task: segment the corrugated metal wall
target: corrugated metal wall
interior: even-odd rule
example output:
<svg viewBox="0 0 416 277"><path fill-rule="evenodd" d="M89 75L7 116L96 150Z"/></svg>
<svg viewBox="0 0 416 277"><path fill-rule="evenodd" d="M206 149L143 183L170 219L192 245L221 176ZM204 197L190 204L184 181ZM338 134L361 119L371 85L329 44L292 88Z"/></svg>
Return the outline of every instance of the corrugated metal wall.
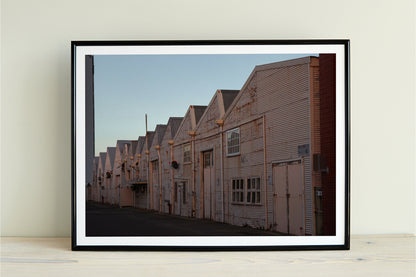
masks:
<svg viewBox="0 0 416 277"><path fill-rule="evenodd" d="M214 200L212 215L215 220L238 225L247 225L260 228L269 228L274 225L273 172L273 162L296 159L302 161L303 170L305 209L304 208L305 234L310 235L314 234L313 197L313 186L320 186L321 172L313 172L312 155L320 152L321 142L320 124L319 65L317 58L308 57L289 61L257 66L225 115L224 119L222 149L221 148L221 129L215 121L221 118L224 109L218 106L218 92L213 98L196 129L192 106L188 110L174 139L173 152L175 160L179 163L179 168L173 170L176 200L181 198L181 204L174 200L175 214L186 216L192 216L192 187L195 179L196 217L203 217L203 190L202 186L203 166L202 152L209 150L213 151L214 180L210 198ZM231 187L233 177L246 179L259 177L261 181L261 203L232 203ZM162 184L158 184L158 180L149 179L149 186L156 184L163 185L163 212L169 212L169 207L165 204L171 201L172 187L170 161L170 147L165 138L161 143L162 173ZM239 127L240 137L240 153L235 156L227 156L227 131ZM183 147L187 144L191 145L192 160L195 164L195 173L192 162L183 163ZM147 158L142 150L140 178L146 180ZM150 149L149 161L159 159L154 143ZM159 208L159 189L154 189L154 200ZM188 132L196 130L194 150L191 137ZM221 159L224 167L224 185L221 176ZM181 185L186 191L178 197ZM263 198L267 191L267 199ZM120 171L114 169L115 174ZM154 139L158 141L157 134Z"/></svg>

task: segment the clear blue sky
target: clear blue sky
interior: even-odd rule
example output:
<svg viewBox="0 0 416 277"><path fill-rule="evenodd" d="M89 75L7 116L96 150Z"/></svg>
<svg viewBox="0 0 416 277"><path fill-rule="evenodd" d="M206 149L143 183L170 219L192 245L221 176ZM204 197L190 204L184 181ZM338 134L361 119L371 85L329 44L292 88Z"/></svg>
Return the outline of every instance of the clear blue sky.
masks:
<svg viewBox="0 0 416 277"><path fill-rule="evenodd" d="M306 56L307 54L293 55L284 55L254 54L246 55L216 55L94 55L94 62L95 140L95 156L100 152L105 152L108 146L115 146L117 139L135 140L140 136L145 135L145 113L148 113L148 131L154 130L156 124L166 124L170 116L181 117L185 115L189 105L208 105L212 97L217 89L241 89L247 79L256 65L264 64Z"/></svg>

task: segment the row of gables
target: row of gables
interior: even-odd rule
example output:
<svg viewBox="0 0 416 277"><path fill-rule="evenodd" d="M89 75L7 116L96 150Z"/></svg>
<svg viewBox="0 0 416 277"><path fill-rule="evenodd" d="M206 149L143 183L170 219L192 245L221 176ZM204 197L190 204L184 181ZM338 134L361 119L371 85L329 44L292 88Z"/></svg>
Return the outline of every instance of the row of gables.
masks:
<svg viewBox="0 0 416 277"><path fill-rule="evenodd" d="M93 171L93 185L88 187L88 200L121 206L129 206L153 210L168 214L208 219L236 225L265 229L291 235L311 235L322 234L322 226L325 219L322 210L322 198L325 188L322 184L322 175L327 170L322 159L320 125L320 66L318 57L307 57L298 59L256 66L241 90L217 90L208 106L190 106L183 117L171 117L166 124L157 125L154 131L148 132L136 140L118 140L115 147L108 147L106 152L101 152L94 160Z"/></svg>

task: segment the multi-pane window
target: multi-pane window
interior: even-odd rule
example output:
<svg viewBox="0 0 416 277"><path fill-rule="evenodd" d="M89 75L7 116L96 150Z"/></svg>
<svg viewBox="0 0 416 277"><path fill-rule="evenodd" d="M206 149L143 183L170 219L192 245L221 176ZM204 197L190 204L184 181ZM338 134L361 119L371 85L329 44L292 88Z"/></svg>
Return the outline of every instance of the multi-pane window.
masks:
<svg viewBox="0 0 416 277"><path fill-rule="evenodd" d="M248 178L247 181L247 199L246 197L247 203L256 204L260 203L260 178L256 177L257 178Z"/></svg>
<svg viewBox="0 0 416 277"><path fill-rule="evenodd" d="M261 200L260 177L251 177L246 179L231 179L232 193L232 202L240 204L261 204Z"/></svg>
<svg viewBox="0 0 416 277"><path fill-rule="evenodd" d="M236 155L240 153L240 133L239 128L238 128L228 131L227 132L227 155Z"/></svg>
<svg viewBox="0 0 416 277"><path fill-rule="evenodd" d="M237 203L244 203L244 179L232 179L232 202Z"/></svg>
<svg viewBox="0 0 416 277"><path fill-rule="evenodd" d="M183 146L183 161L184 163L191 162L191 146L190 144Z"/></svg>

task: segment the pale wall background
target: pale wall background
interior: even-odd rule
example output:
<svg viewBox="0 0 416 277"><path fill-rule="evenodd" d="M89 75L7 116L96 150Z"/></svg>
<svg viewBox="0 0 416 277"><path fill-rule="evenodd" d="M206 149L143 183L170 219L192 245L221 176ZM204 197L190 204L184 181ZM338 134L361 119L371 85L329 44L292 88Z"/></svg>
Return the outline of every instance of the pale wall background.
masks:
<svg viewBox="0 0 416 277"><path fill-rule="evenodd" d="M351 234L380 234L415 233L415 48L415 1L314 0L292 1L230 1L218 0L202 1L192 0L148 1L138 0L118 1L96 0L89 1L81 0L62 1L50 0L26 1L2 0L1 6L1 236L70 236L70 157L71 153L70 142L70 40L128 40L195 39L278 39L351 38L352 122L352 207Z"/></svg>

